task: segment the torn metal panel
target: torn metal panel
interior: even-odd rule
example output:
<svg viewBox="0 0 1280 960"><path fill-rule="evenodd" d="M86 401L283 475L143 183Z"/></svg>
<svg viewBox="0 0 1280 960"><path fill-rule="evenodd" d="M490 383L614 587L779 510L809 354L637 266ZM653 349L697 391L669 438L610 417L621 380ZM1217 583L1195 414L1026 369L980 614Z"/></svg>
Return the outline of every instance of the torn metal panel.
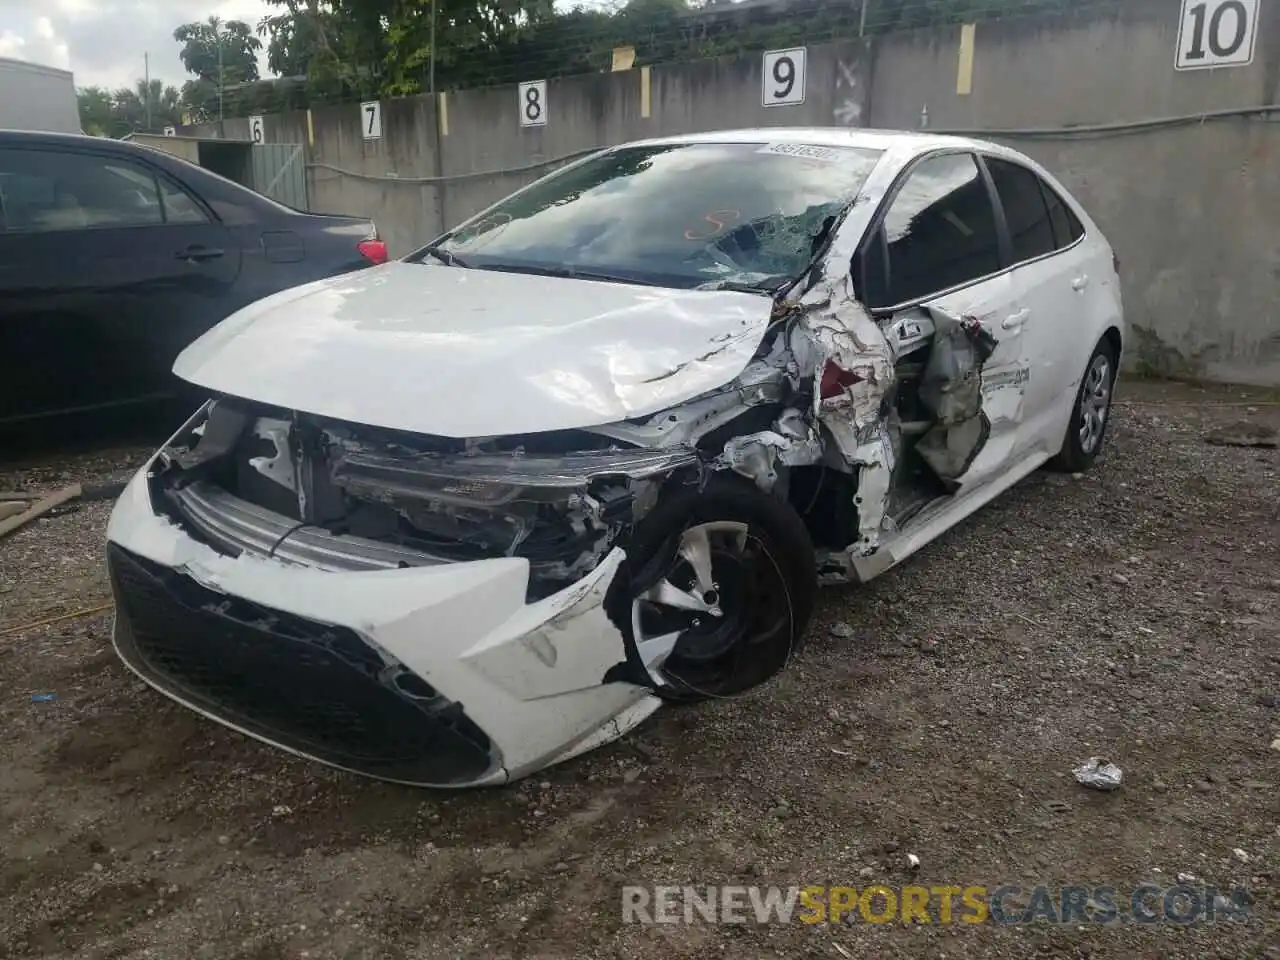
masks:
<svg viewBox="0 0 1280 960"><path fill-rule="evenodd" d="M937 335L919 388L920 400L933 413L934 425L918 442L915 449L941 479L950 482L956 481L967 472L991 434L991 425L983 408L982 366L996 350L998 342L975 318L967 317L957 320L940 316Z"/></svg>
<svg viewBox="0 0 1280 960"><path fill-rule="evenodd" d="M825 427L845 461L858 471L857 505L858 515L858 538L850 549L865 555L875 551L888 528L888 495L897 458L895 433L888 428L889 402L895 383L894 353L878 324L854 297L850 278L846 272L836 280L825 282L801 301L805 311L798 328L801 335L792 339L801 368L815 371L819 385L825 380L824 373L830 364L844 373L840 388L824 398L821 386L814 388L814 418Z"/></svg>
<svg viewBox="0 0 1280 960"><path fill-rule="evenodd" d="M772 492L779 479L777 465L797 466L820 463L824 456L824 447L821 436L798 409L788 407L775 423L775 429L734 438L727 442L715 466L726 467L752 480L765 492Z"/></svg>
<svg viewBox="0 0 1280 960"><path fill-rule="evenodd" d="M934 339L934 345L920 385L920 397L934 414L937 426L948 427L962 423L977 416L982 406L982 390L981 367L994 351L998 342L975 320L969 317L954 322L948 318L943 320Z"/></svg>
<svg viewBox="0 0 1280 960"><path fill-rule="evenodd" d="M590 432L645 448L664 449L695 444L701 437L741 416L748 408L771 404L782 404L793 391L792 382L798 374L795 359L779 336L762 355L752 361L738 377L721 387L663 411L642 421L626 421L589 427Z"/></svg>
<svg viewBox="0 0 1280 960"><path fill-rule="evenodd" d="M895 362L924 349L931 344L936 332L936 325L932 317L923 309L915 309L893 318L884 327L885 336Z"/></svg>
<svg viewBox="0 0 1280 960"><path fill-rule="evenodd" d="M254 436L268 443L274 451L270 454L250 458L248 464L254 470L288 490L297 493L298 488L296 471L290 446L290 432L293 426L286 420L264 417L256 420L253 430Z"/></svg>
<svg viewBox="0 0 1280 960"><path fill-rule="evenodd" d="M504 628L518 638L516 643L480 644L464 659L480 673L515 697L529 700L555 696L598 686L609 669L627 658L623 636L603 610L604 598L626 555L618 548L580 581L543 601L526 631L518 621L506 624Z"/></svg>

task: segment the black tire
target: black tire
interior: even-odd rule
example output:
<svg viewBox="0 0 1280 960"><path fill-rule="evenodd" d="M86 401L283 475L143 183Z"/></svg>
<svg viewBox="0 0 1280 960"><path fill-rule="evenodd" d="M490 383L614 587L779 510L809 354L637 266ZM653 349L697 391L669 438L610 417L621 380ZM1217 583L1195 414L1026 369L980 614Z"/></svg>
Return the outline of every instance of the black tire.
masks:
<svg viewBox="0 0 1280 960"><path fill-rule="evenodd" d="M1094 464L1102 448L1110 421L1111 404L1117 372L1117 353L1109 339L1104 338L1095 348L1086 365L1073 403L1071 415L1060 451L1047 464L1051 470L1073 473L1084 472ZM1097 385L1092 377L1099 363L1106 363L1101 385L1105 387L1105 403L1100 424L1095 431L1085 432L1085 399L1087 395L1096 395Z"/></svg>
<svg viewBox="0 0 1280 960"><path fill-rule="evenodd" d="M640 521L627 545L627 561L606 602L612 618L627 640L632 677L650 684L665 700L684 703L737 695L777 675L800 646L812 612L817 586L815 551L802 520L786 503L767 495L741 477L715 473L700 485L695 481L666 489L658 504ZM714 523L746 524L746 532L729 537L746 545L738 557L727 550L712 554L723 617L687 628L667 626L654 632L682 632L661 670L662 682L653 682L639 660L632 608L640 619L666 616L673 611L635 601L664 577L676 578L683 563L678 552L682 536L691 528Z"/></svg>

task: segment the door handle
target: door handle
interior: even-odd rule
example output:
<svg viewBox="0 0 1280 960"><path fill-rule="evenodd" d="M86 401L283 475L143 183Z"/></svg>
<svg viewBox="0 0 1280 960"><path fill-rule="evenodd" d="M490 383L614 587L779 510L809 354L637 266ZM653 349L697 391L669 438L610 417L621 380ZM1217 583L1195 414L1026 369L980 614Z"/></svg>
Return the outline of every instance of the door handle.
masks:
<svg viewBox="0 0 1280 960"><path fill-rule="evenodd" d="M1019 329L1023 326L1030 315L1030 311L1027 307L1022 309L1006 317L1001 323L1001 329L1008 331L1015 331Z"/></svg>
<svg viewBox="0 0 1280 960"><path fill-rule="evenodd" d="M1089 278L1087 274L1082 274L1081 276L1074 278L1071 282L1071 286L1073 290L1078 292L1083 290L1089 285Z"/></svg>
<svg viewBox="0 0 1280 960"><path fill-rule="evenodd" d="M192 246L176 254L176 258L190 262L200 262L217 258L223 256L224 252L222 249L199 246Z"/></svg>

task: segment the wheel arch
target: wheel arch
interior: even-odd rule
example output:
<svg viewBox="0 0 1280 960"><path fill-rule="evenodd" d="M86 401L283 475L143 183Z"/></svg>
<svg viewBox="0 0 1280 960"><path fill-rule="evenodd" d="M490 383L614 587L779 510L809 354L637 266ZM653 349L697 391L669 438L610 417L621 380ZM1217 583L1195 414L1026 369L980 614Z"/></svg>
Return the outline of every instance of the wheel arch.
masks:
<svg viewBox="0 0 1280 960"><path fill-rule="evenodd" d="M1121 331L1117 325L1111 324L1104 332L1100 340L1107 343L1112 347L1116 361L1119 362L1123 355L1123 339Z"/></svg>

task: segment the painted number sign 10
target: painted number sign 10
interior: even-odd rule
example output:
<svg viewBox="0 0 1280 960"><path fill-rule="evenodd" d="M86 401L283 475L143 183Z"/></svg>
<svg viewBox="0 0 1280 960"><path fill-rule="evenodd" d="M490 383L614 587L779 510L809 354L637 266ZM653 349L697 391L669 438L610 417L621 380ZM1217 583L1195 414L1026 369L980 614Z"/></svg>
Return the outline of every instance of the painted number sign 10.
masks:
<svg viewBox="0 0 1280 960"><path fill-rule="evenodd" d="M1175 67L1180 71L1220 67L1249 65L1253 60L1258 20L1259 0L1183 0Z"/></svg>
<svg viewBox="0 0 1280 960"><path fill-rule="evenodd" d="M372 140L381 139L383 135L380 101L364 102L360 106L362 129L362 135L365 140Z"/></svg>
<svg viewBox="0 0 1280 960"><path fill-rule="evenodd" d="M763 70L762 105L767 107L803 104L805 99L806 63L806 47L767 51L763 55L762 66Z"/></svg>
<svg viewBox="0 0 1280 960"><path fill-rule="evenodd" d="M543 126L547 124L547 82L543 80L519 83L518 90L519 123L521 127Z"/></svg>

